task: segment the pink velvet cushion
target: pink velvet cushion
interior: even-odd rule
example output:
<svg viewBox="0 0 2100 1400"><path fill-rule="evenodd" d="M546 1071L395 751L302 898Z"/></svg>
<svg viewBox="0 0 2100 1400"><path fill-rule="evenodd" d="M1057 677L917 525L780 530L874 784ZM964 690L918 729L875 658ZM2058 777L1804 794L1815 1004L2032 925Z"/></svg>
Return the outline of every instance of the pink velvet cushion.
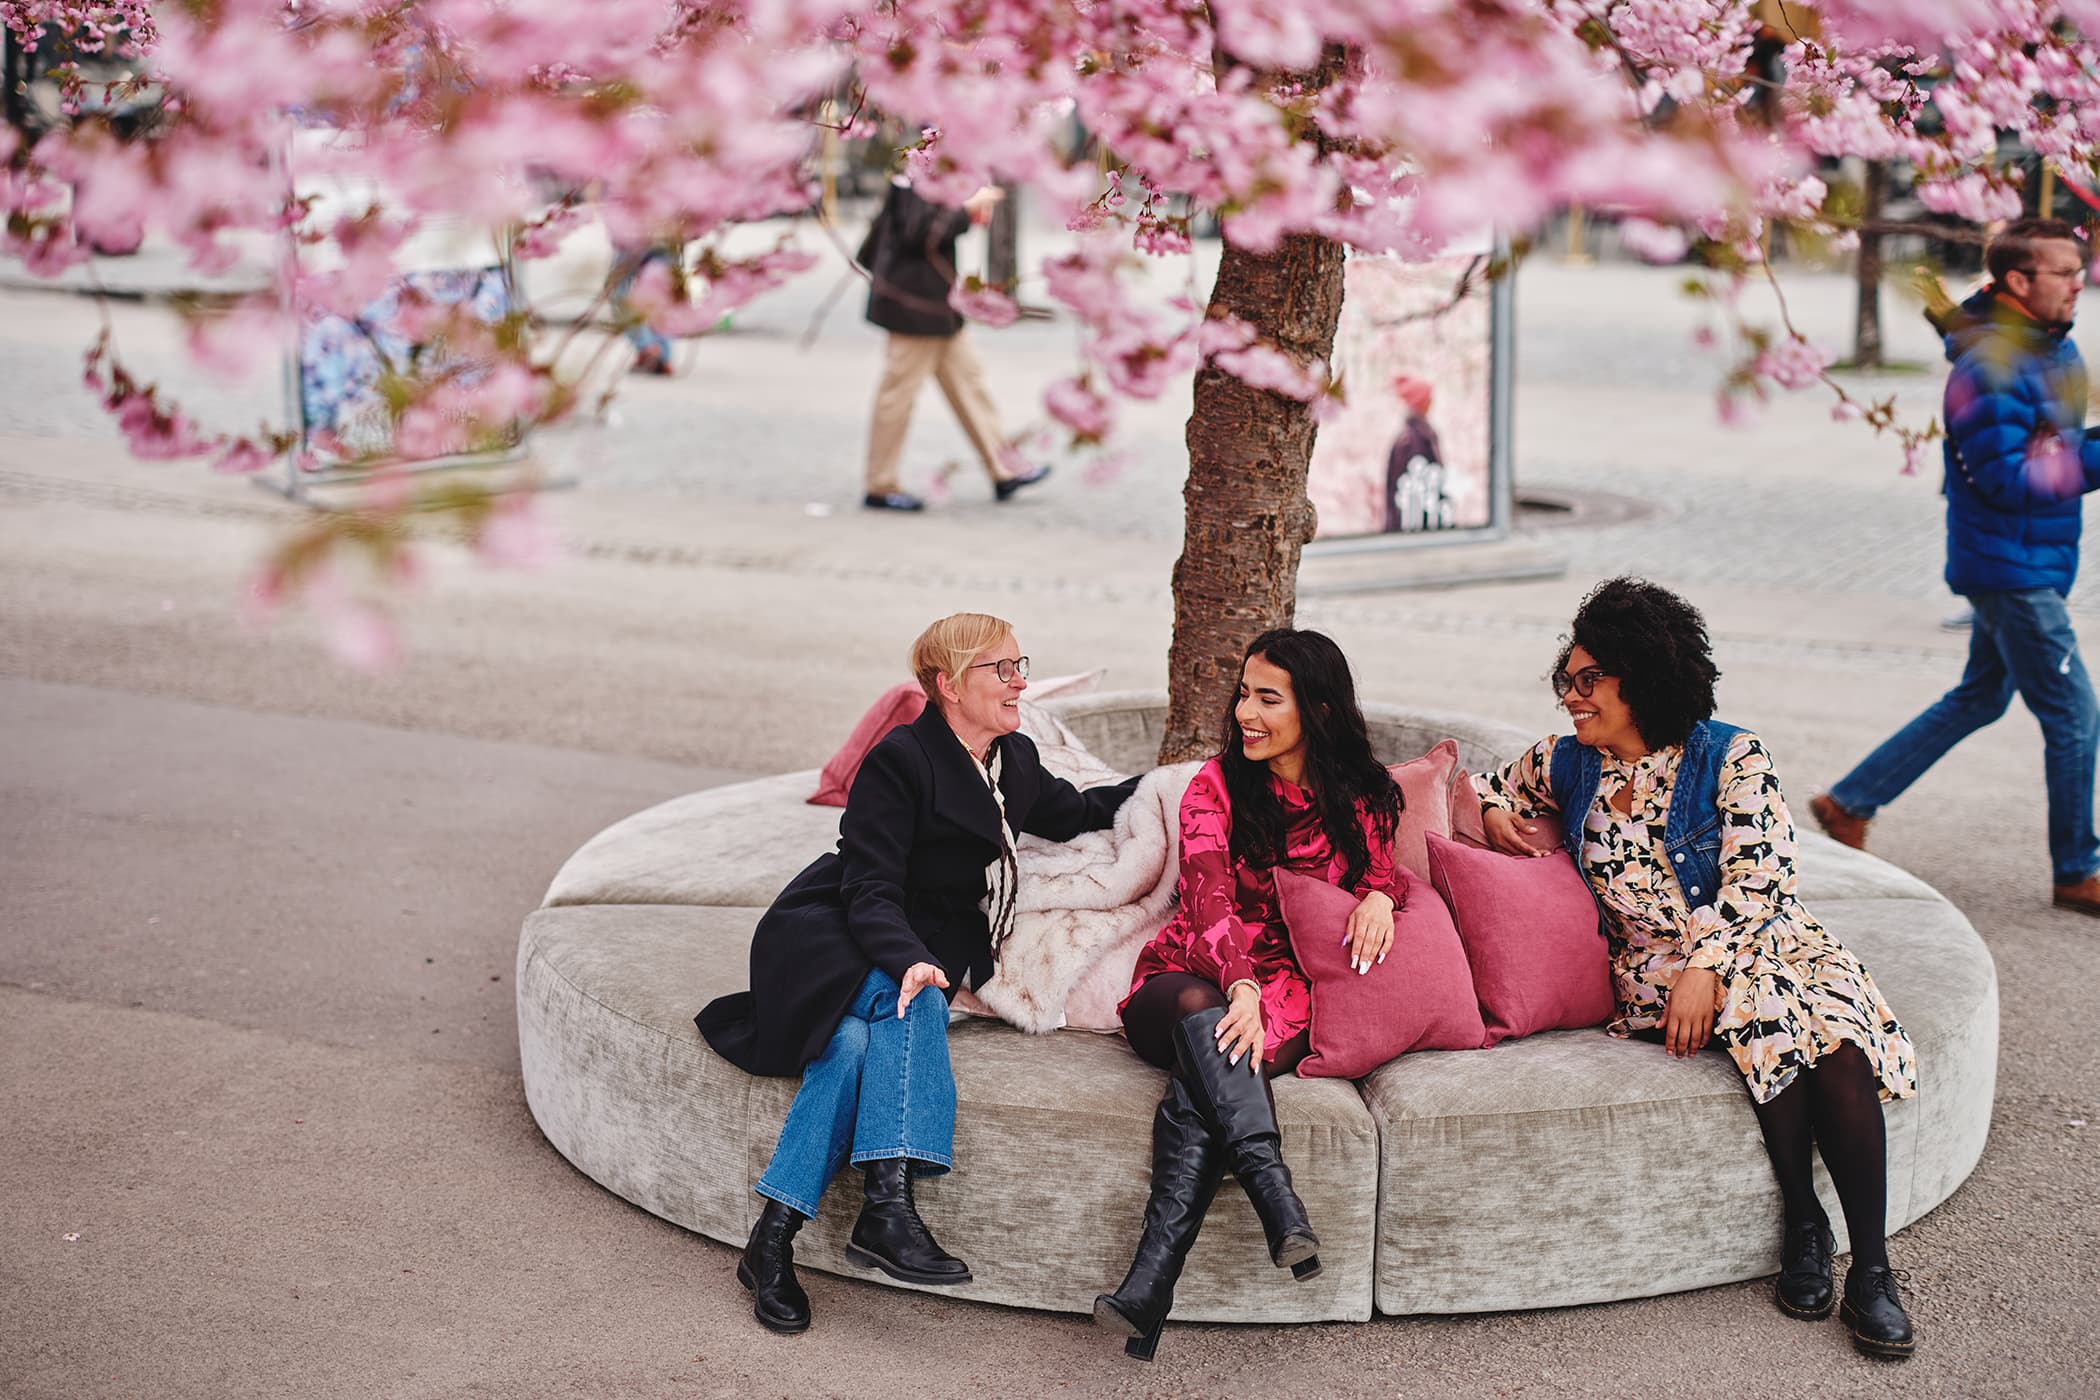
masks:
<svg viewBox="0 0 2100 1400"><path fill-rule="evenodd" d="M1312 988L1311 1050L1297 1068L1300 1076L1358 1078L1410 1049L1480 1049L1487 1038L1465 953L1447 909L1428 883L1409 881L1405 906L1395 914L1394 943L1385 960L1363 975L1352 969L1342 940L1348 917L1359 901L1354 895L1313 876L1277 869L1274 876L1293 951Z"/></svg>
<svg viewBox="0 0 2100 1400"><path fill-rule="evenodd" d="M915 681L894 686L883 694L858 722L846 741L821 770L819 789L806 801L812 805L845 806L848 792L860 766L874 746L896 726L914 721L923 713L927 702L923 690Z"/></svg>
<svg viewBox="0 0 2100 1400"><path fill-rule="evenodd" d="M1430 880L1426 838L1430 834L1484 845L1484 830L1479 801L1469 775L1459 761L1457 740L1446 738L1417 759L1390 766L1388 770L1403 792L1404 806L1395 833L1394 855L1397 862L1421 880Z"/></svg>
<svg viewBox="0 0 2100 1400"><path fill-rule="evenodd" d="M1614 1012L1614 991L1607 943L1599 933L1598 908L1585 881L1565 851L1533 859L1465 846L1432 833L1427 839L1432 882L1452 912L1469 964L1490 1043L1547 1029L1587 1027L1604 1023Z"/></svg>

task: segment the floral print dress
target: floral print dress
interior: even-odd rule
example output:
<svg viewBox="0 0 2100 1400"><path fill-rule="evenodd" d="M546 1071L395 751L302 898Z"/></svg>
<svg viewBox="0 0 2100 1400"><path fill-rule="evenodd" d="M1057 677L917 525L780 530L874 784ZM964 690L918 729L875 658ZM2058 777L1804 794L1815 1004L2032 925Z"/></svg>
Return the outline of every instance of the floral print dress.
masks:
<svg viewBox="0 0 2100 1400"><path fill-rule="evenodd" d="M1768 1102L1823 1055L1850 1041L1863 1049L1878 1078L1882 1099L1907 1098L1916 1092L1915 1057L1910 1041L1859 960L1798 903L1794 829L1768 753L1754 733L1737 733L1719 770L1717 803L1722 820L1721 887L1712 904L1693 910L1665 859L1665 821L1683 749L1674 745L1629 761L1601 751L1602 773L1594 807L1584 819L1580 865L1602 906L1610 932L1618 1014L1606 1030L1619 1037L1660 1026L1676 976L1685 966L1713 969L1721 981L1715 1040L1732 1056L1758 1103ZM1548 778L1554 738L1549 736L1498 772L1475 777L1485 804L1560 825ZM1610 805L1630 785L1632 810L1623 816Z"/></svg>
<svg viewBox="0 0 2100 1400"><path fill-rule="evenodd" d="M1259 984L1265 1060L1310 1026L1311 991L1289 944L1272 870L1235 860L1230 850L1231 810L1221 766L1214 758L1197 771L1180 807L1180 860L1176 915L1140 952L1134 970L1131 995L1153 976L1171 970L1207 979L1224 991L1243 979ZM1341 885L1346 861L1329 839L1310 791L1272 776L1271 785L1285 812L1286 852L1283 867ZM1349 890L1360 898L1375 890L1387 894L1398 908L1404 906L1408 874L1393 861L1391 843L1368 839L1370 861L1360 881Z"/></svg>

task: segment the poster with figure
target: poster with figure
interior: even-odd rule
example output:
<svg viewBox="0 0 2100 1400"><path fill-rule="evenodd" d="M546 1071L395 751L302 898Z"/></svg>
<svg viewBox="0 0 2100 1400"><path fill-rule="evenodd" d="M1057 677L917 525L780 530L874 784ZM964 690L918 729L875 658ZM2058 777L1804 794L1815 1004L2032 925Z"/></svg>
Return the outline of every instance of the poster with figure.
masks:
<svg viewBox="0 0 2100 1400"><path fill-rule="evenodd" d="M1492 296L1473 256L1450 256L1422 262L1352 254L1346 268L1345 295L1332 362L1346 392L1346 406L1319 427L1307 492L1318 512L1317 539L1459 533L1492 525ZM1477 283L1454 304L1453 297L1471 269Z"/></svg>
<svg viewBox="0 0 2100 1400"><path fill-rule="evenodd" d="M385 392L387 375L426 377L448 372L465 382L484 370L462 365L441 347L412 343L398 326L405 299L436 307L463 307L473 319L493 325L510 313L512 302L508 281L500 267L408 271L353 317L324 314L306 322L300 334L298 386L303 432L302 459L311 470L415 457L394 440L393 415Z"/></svg>

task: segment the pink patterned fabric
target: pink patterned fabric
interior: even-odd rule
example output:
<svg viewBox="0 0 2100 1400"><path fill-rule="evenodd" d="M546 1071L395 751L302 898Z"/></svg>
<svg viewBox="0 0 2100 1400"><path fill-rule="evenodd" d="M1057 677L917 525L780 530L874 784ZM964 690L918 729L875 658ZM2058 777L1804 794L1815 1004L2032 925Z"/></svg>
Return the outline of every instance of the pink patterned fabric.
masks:
<svg viewBox="0 0 2100 1400"><path fill-rule="evenodd" d="M1130 989L1133 993L1155 974L1172 971L1200 976L1224 989L1247 978L1260 985L1265 1057L1311 1025L1311 994L1306 978L1293 956L1272 870L1235 861L1230 851L1231 811L1221 767L1215 758L1201 767L1184 795L1180 812L1181 849L1177 915L1139 952ZM1272 776L1271 784L1286 812L1286 855L1282 867L1339 885L1345 862L1330 842L1309 792ZM1351 890L1359 899L1375 889L1400 904L1405 898L1405 876L1397 872L1389 844L1372 840L1365 875Z"/></svg>

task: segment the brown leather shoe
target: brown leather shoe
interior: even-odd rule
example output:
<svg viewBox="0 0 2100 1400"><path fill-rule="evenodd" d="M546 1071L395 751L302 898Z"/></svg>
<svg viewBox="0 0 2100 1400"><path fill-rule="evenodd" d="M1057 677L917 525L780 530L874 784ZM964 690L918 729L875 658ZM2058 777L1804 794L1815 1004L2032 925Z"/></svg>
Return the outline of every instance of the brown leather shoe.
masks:
<svg viewBox="0 0 2100 1400"><path fill-rule="evenodd" d="M2100 916L2100 874L2096 874L2074 884L2053 886L2053 903L2056 907L2068 909L2089 915Z"/></svg>
<svg viewBox="0 0 2100 1400"><path fill-rule="evenodd" d="M1812 815L1824 832L1839 843L1860 850L1866 849L1866 834L1869 824L1868 819L1858 818L1847 812L1827 794L1817 794L1810 799L1809 807Z"/></svg>

